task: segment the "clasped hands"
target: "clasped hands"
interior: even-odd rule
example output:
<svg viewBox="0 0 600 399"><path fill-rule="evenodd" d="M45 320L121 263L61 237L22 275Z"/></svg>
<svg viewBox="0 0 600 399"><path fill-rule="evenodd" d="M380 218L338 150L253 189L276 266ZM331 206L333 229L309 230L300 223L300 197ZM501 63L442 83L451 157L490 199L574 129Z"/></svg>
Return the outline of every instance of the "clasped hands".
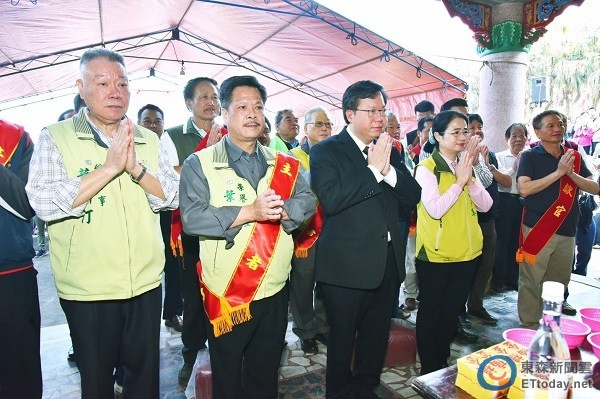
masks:
<svg viewBox="0 0 600 399"><path fill-rule="evenodd" d="M475 182L471 179L472 175L472 170L473 166L478 159L481 148L480 143L481 139L478 135L474 135L469 138L469 140L461 153L459 160L455 168L455 175L458 183L461 187L468 186L472 186Z"/></svg>
<svg viewBox="0 0 600 399"><path fill-rule="evenodd" d="M558 164L557 171L560 177L565 175L570 176L574 173L575 154L573 149L567 149L565 153L561 157Z"/></svg>
<svg viewBox="0 0 600 399"><path fill-rule="evenodd" d="M283 208L284 202L278 194L272 189L267 189L262 194L258 195L251 208L252 219L257 222L268 221L278 221L282 219L286 220L289 219L286 212Z"/></svg>
<svg viewBox="0 0 600 399"><path fill-rule="evenodd" d="M391 168L390 163L390 157L392 146L392 139L388 133L382 133L377 140L377 142L369 146L368 154L367 159L368 165L372 165L376 169L384 176L388 174Z"/></svg>
<svg viewBox="0 0 600 399"><path fill-rule="evenodd" d="M142 167L137 163L136 158L134 140L134 131L133 122L129 119L124 119L120 121L118 130L113 136L113 140L108 149L106 160L104 166L110 169L115 176L124 171L130 174L140 174Z"/></svg>

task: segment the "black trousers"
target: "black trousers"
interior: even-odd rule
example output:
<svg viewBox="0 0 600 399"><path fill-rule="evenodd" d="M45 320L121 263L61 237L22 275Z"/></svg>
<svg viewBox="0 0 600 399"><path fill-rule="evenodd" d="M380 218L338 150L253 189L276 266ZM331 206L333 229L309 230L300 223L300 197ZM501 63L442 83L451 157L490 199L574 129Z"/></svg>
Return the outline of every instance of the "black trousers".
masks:
<svg viewBox="0 0 600 399"><path fill-rule="evenodd" d="M388 244L386 268L383 280L377 289L367 290L341 287L323 283L325 301L330 327L327 352L326 398L353 398L372 393L379 383L388 343L389 330L393 309L396 302L395 296L400 283L392 246ZM354 350L354 362L351 369L352 351Z"/></svg>
<svg viewBox="0 0 600 399"><path fill-rule="evenodd" d="M37 272L33 267L23 271L0 276L0 399L34 399L42 397L42 382L40 354L40 314L37 279Z"/></svg>
<svg viewBox="0 0 600 399"><path fill-rule="evenodd" d="M467 305L469 311L475 311L483 309L483 301L488 284L492 275L494 265L496 245L497 238L494 219L479 224L482 231L483 239L483 245L482 254L479 258L480 260L474 275Z"/></svg>
<svg viewBox="0 0 600 399"><path fill-rule="evenodd" d="M124 373L123 388L123 398L153 399L159 397L159 339L162 290L160 286L134 298L123 300L93 301L87 302L60 299L60 303L67 318L81 379L81 398L86 399L114 399L113 371L115 366L122 365Z"/></svg>
<svg viewBox="0 0 600 399"><path fill-rule="evenodd" d="M181 296L181 292L179 272L179 265L170 245L170 239L172 211L160 211L160 222L163 241L165 248L164 285L165 296L163 302L163 313L162 318L165 320L170 320L176 315L182 315L183 307L183 300Z"/></svg>
<svg viewBox="0 0 600 399"><path fill-rule="evenodd" d="M497 234L496 253L492 281L495 286L508 286L512 288L517 288L519 275L519 266L516 260L516 253L518 248L519 230L521 224L523 208L518 195L499 192L499 216L496 221L496 230Z"/></svg>
<svg viewBox="0 0 600 399"><path fill-rule="evenodd" d="M417 347L421 363L421 374L426 374L438 370L447 366L447 360L450 355L450 345L457 331L458 317L462 311L471 287L476 268L479 261L479 257L470 261L450 263L434 263L416 259L416 268L419 281L420 302L416 325Z"/></svg>
<svg viewBox="0 0 600 399"><path fill-rule="evenodd" d="M206 315L202 303L199 283L199 279L196 266L199 259L199 242L198 237L188 235L182 232L181 235L184 254L183 259L179 258L180 264L180 274L181 290L184 301L183 323L182 338L183 346L182 353L185 363L194 364L196 359L197 353L200 349L206 348L207 333L206 328Z"/></svg>
<svg viewBox="0 0 600 399"><path fill-rule="evenodd" d="M231 332L215 337L212 326L207 319L207 326L212 373L212 379L213 399L276 399L278 395L278 370L281 357L287 324L288 298L288 290L285 286L281 291L270 297L261 300L253 301L250 305L251 319L234 327Z"/></svg>

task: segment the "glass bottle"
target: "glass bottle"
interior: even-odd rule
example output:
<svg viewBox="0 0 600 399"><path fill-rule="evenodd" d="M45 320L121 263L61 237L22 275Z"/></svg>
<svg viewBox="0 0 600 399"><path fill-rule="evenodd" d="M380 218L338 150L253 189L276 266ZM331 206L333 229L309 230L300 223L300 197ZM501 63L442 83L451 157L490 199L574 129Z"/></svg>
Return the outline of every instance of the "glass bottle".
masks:
<svg viewBox="0 0 600 399"><path fill-rule="evenodd" d="M546 398L551 399L565 399L569 397L570 383L570 375L569 371L570 353L566 342L560 329L560 319L562 312L562 305L564 293L564 284L556 282L548 281L543 283L542 299L543 303L543 313L539 328L530 345L528 352L528 360L526 378L523 382L526 399Z"/></svg>

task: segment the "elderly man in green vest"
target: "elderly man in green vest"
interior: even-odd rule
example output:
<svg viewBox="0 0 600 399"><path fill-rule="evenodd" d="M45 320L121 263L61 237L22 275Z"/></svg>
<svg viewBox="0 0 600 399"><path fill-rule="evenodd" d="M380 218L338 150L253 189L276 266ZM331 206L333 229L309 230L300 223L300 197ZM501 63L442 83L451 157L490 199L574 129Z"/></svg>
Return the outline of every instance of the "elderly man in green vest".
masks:
<svg viewBox="0 0 600 399"><path fill-rule="evenodd" d="M81 378L81 396L85 398L107 398L114 394L113 367L120 363L124 369L124 398L134 393L136 397L159 398L159 339L161 308L161 285L164 257L158 211L165 208L172 209L178 205L178 176L170 165L155 133L133 123L125 117L129 104L130 94L124 60L120 54L103 48L95 48L85 52L80 59L80 78L77 83L80 94L87 106L71 119L51 125L42 131L32 157L29 181L26 188L32 206L41 219L47 221L51 244L50 259L61 304L68 321Z"/></svg>
<svg viewBox="0 0 600 399"><path fill-rule="evenodd" d="M230 132L219 143L193 154L184 161L181 176L181 212L184 230L187 234L199 236L201 263L198 270L204 307L211 325L208 336L212 373L213 398L268 398L277 397L278 370L287 322L288 296L286 287L294 245L291 232L311 217L315 209L315 199L305 178L300 175L300 163L294 157L262 146L257 140L264 128L264 104L267 97L265 88L252 76L235 76L225 80L220 87L219 95L224 120Z"/></svg>

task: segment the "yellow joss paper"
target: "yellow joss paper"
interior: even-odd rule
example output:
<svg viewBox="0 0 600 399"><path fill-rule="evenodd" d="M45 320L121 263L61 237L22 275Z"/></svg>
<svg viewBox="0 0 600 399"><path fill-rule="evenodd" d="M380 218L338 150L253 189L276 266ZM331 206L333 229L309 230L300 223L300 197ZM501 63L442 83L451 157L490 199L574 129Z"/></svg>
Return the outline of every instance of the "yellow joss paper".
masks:
<svg viewBox="0 0 600 399"><path fill-rule="evenodd" d="M519 384L521 380L519 374L521 363L527 359L527 347L509 340L501 343L475 352L461 358L457 360L458 373L456 385L473 396L479 398L494 398L501 397L507 394L510 386Z"/></svg>

